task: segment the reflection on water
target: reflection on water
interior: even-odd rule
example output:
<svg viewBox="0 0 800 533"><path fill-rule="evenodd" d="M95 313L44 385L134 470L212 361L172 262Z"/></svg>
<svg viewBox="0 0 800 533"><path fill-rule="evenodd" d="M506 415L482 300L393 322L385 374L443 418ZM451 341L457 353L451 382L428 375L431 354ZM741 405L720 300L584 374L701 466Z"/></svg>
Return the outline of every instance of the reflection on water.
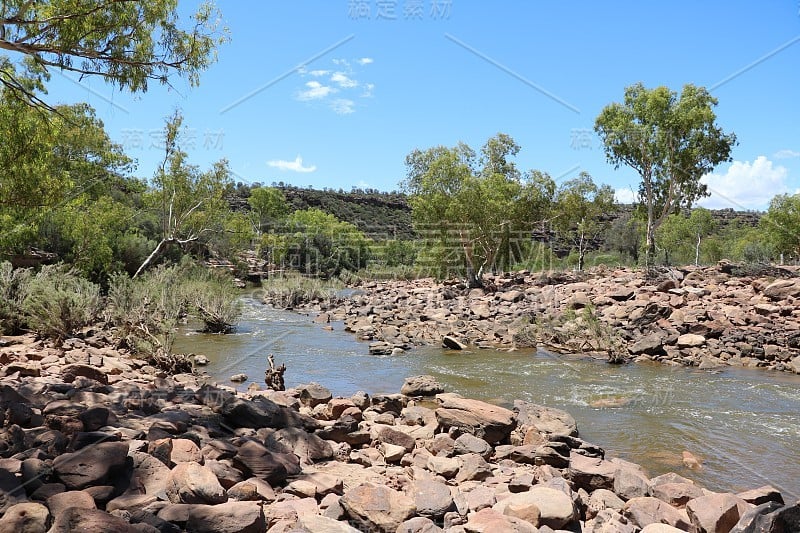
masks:
<svg viewBox="0 0 800 533"><path fill-rule="evenodd" d="M466 353L427 348L399 356L369 356L366 343L359 343L337 323L330 332L307 316L273 309L246 299L244 316L235 335L206 335L184 330L177 342L176 350L206 354L212 362L206 369L213 378L224 383L233 374L244 372L251 378L239 386L243 390L251 381L262 385L267 354L275 354L276 363L287 363L286 383L289 387L311 381L321 382L336 395L347 396L360 389L370 393L398 392L406 376L425 373L434 375L451 391L493 402L521 399L568 410L577 420L582 438L606 448L609 456L619 456L644 465L652 476L673 470L711 489L742 490L768 484L778 487L791 501L800 497L800 376L733 368L717 374L690 369L643 364L619 366L533 351L505 352L482 350ZM681 451L688 450L705 461L702 471L690 471L681 465Z"/></svg>

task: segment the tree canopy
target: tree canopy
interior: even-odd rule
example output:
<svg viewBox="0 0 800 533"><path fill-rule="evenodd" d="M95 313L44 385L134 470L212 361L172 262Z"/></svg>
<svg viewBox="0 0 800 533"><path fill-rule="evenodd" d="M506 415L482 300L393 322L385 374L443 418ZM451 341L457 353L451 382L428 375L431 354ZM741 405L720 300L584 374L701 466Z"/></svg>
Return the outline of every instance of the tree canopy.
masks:
<svg viewBox="0 0 800 533"><path fill-rule="evenodd" d="M556 194L556 206L557 214L554 218L554 226L559 232L561 236L569 240L578 253L578 270L583 270L586 251L609 224L608 216L614 209L614 191L609 185L598 186L587 172L581 172L578 178L564 182L559 188Z"/></svg>
<svg viewBox="0 0 800 533"><path fill-rule="evenodd" d="M215 48L227 39L227 32L219 27L219 14L212 3L203 3L191 17L191 21L183 27L179 21L177 0L111 0L88 2L81 0L4 0L0 5L0 50L26 57L23 75L18 74L9 58L0 57L0 84L19 95L31 105L49 107L37 93L43 86L33 87L24 78L45 79L50 69L76 73L81 76L96 75L119 87L134 92L146 92L150 80L167 85L172 72L186 77L193 86L199 82L199 74L216 60Z"/></svg>
<svg viewBox="0 0 800 533"><path fill-rule="evenodd" d="M663 86L648 90L641 82L626 88L623 103L611 103L601 111L595 122L595 130L603 141L608 161L618 168L624 164L637 171L641 178L639 200L646 212L646 257L650 260L655 250L655 231L668 215L689 207L698 199L708 195L707 186L699 180L719 163L731 160L730 152L736 141L735 134L725 134L717 124L713 108L718 102L705 88L687 84L680 95Z"/></svg>
<svg viewBox="0 0 800 533"><path fill-rule="evenodd" d="M774 197L766 214L761 220L760 228L766 233L768 242L772 245L777 253L781 254L786 258L796 259L800 257L800 194L782 194Z"/></svg>
<svg viewBox="0 0 800 533"><path fill-rule="evenodd" d="M509 136L500 132L483 145L479 159L473 149L463 143L451 148L439 146L423 150L414 150L406 157L407 177L402 185L409 195L415 229L438 248L438 261L445 270L454 268L459 272L464 267L470 285L479 286L484 271L497 266L498 259L502 258L508 265L514 244L520 242L528 243L533 222L543 218L541 201L554 187L549 176L539 173L523 177L513 160L521 147Z"/></svg>

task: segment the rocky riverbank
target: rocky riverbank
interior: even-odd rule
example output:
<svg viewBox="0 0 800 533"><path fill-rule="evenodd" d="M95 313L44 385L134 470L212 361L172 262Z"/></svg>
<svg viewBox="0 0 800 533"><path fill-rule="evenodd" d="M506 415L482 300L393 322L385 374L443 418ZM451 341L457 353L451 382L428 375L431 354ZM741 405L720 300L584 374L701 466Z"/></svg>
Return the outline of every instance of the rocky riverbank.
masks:
<svg viewBox="0 0 800 533"><path fill-rule="evenodd" d="M785 505L781 493L768 485L738 494L709 492L691 481L691 468L700 464L686 453L686 470L651 478L638 465L606 456L602 448L581 440L575 421L567 412L519 401L506 408L448 393L430 376L408 378L399 394L371 396L361 391L348 398L333 398L324 386L312 383L284 392L254 390L241 394L192 374L167 375L112 348L104 334L89 332L82 339L70 339L58 350L28 337L0 339L0 407L4 416L0 444L0 531L17 533L91 531L142 532L439 532L618 532L622 533L800 531L800 505Z"/></svg>
<svg viewBox="0 0 800 533"><path fill-rule="evenodd" d="M469 289L458 283L438 283L432 280L364 282L352 296L338 301L316 301L305 303L303 309L317 313L319 322L344 321L346 328L362 340L370 341L373 354L398 353L418 345L435 344L457 349L466 346L507 348L538 345L558 351L628 359L647 359L669 364L714 368L729 365L770 368L800 373L800 282L796 269L769 267L752 270L723 263L714 267L670 269L648 277L642 270L620 269L597 269L584 273L546 275L524 272L486 277L486 289Z"/></svg>

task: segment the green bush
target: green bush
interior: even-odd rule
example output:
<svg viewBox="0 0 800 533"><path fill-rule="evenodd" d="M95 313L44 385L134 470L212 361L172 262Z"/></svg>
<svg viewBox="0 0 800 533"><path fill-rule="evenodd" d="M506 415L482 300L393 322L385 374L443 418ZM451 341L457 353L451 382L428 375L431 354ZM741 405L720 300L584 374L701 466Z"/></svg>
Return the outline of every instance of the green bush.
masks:
<svg viewBox="0 0 800 533"><path fill-rule="evenodd" d="M125 273L114 274L110 279L106 311L106 321L115 328L115 334L122 346L142 355L169 354L173 345L175 332L179 318L185 311L184 300L178 289L181 277L180 268L175 266L169 267L159 266L134 281Z"/></svg>
<svg viewBox="0 0 800 533"><path fill-rule="evenodd" d="M232 331L236 322L241 314L241 304L234 289L232 276L229 272L204 268L197 268L192 270L182 283L181 289L191 312L195 311L205 324L204 332L213 333L228 333Z"/></svg>
<svg viewBox="0 0 800 533"><path fill-rule="evenodd" d="M16 334L25 326L22 308L22 304L27 294L32 272L28 269L14 269L9 261L0 263L0 332L7 334Z"/></svg>
<svg viewBox="0 0 800 533"><path fill-rule="evenodd" d="M292 308L304 303L315 301L332 302L335 298L335 292L344 286L337 280L322 280L318 278L307 277L297 274L289 274L284 276L272 277L262 282L262 287L265 302L280 308Z"/></svg>
<svg viewBox="0 0 800 533"><path fill-rule="evenodd" d="M30 279L27 292L21 306L27 325L39 334L53 339L60 343L94 321L99 309L99 287L62 265L45 266L34 276Z"/></svg>

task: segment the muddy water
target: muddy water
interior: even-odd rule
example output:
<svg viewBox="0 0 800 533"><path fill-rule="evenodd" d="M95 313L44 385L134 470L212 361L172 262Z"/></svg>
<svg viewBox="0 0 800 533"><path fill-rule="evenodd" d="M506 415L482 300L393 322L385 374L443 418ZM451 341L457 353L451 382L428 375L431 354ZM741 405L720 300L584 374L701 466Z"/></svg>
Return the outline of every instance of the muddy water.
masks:
<svg viewBox="0 0 800 533"><path fill-rule="evenodd" d="M368 355L367 344L358 342L337 323L330 332L307 316L273 309L245 299L245 312L235 335L200 335L187 328L180 333L177 350L205 354L212 360L206 371L216 380L226 383L231 375L243 372L250 377L241 387L253 381L262 384L267 354L274 354L277 362L287 364L286 385L291 386L312 381L321 382L336 395L349 395L360 389L370 393L398 392L406 376L424 373L435 375L450 391L496 403L521 399L566 410L576 417L582 438L606 448L608 456L619 456L643 465L652 476L673 470L713 490L738 490L773 484L792 500L800 498L800 376L741 369L727 369L719 373L644 364L614 366L599 362L529 351L511 353L483 350L467 353L428 348L397 356L378 357ZM681 465L681 451L688 450L705 461L701 471L690 471Z"/></svg>

